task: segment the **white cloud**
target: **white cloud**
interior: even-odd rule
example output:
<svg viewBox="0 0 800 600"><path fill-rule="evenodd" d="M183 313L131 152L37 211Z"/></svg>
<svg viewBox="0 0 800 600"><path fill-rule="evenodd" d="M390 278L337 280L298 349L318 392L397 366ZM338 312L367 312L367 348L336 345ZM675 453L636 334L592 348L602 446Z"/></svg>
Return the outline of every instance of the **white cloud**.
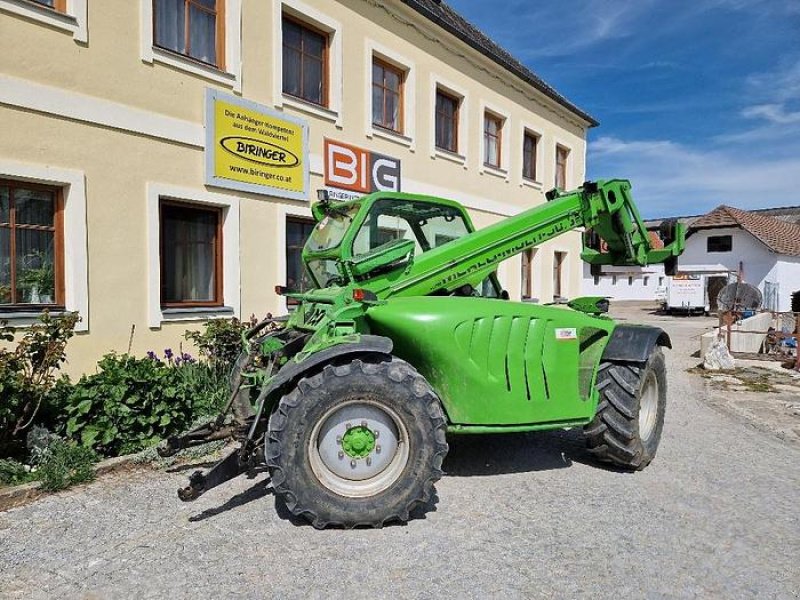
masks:
<svg viewBox="0 0 800 600"><path fill-rule="evenodd" d="M761 104L748 107L742 111L742 115L748 118L763 118L770 122L777 124L786 124L800 122L800 111L790 112L784 104Z"/></svg>
<svg viewBox="0 0 800 600"><path fill-rule="evenodd" d="M665 140L628 141L611 137L603 137L590 143L588 161L591 178L623 177L631 180L634 188L634 196L643 214L649 217L676 215L701 214L723 203L746 209L800 203L800 154L789 153L782 157L760 157L748 152L746 146L734 146L706 151Z"/></svg>

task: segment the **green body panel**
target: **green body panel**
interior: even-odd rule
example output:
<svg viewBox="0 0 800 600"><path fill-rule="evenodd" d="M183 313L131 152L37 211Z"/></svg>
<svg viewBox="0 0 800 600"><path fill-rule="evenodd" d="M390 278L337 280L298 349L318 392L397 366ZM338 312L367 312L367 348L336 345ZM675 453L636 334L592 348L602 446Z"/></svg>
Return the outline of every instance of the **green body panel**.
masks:
<svg viewBox="0 0 800 600"><path fill-rule="evenodd" d="M441 399L452 425L508 425L553 423L560 427L563 421L588 422L594 415L597 399L593 383L598 360L614 327L613 321L580 313L565 307L547 306L490 299L428 296L392 299L368 309L366 319L372 333L389 337L394 341L394 353L410 363L428 380Z"/></svg>

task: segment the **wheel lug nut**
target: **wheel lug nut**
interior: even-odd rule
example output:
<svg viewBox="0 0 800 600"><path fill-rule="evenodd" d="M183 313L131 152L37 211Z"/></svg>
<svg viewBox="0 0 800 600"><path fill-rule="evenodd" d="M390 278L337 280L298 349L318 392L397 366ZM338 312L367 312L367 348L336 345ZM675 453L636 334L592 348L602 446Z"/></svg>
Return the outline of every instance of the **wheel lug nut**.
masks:
<svg viewBox="0 0 800 600"><path fill-rule="evenodd" d="M367 457L366 460L366 465L371 467L372 461L371 457Z"/></svg>
<svg viewBox="0 0 800 600"><path fill-rule="evenodd" d="M350 464L351 468L356 468L357 462L356 464L356 460L351 460Z"/></svg>
<svg viewBox="0 0 800 600"><path fill-rule="evenodd" d="M341 450L338 454L338 457L341 461L344 457L344 452L342 451Z"/></svg>
<svg viewBox="0 0 800 600"><path fill-rule="evenodd" d="M380 445L376 445L375 450L376 453L380 453L381 451L381 447Z"/></svg>
<svg viewBox="0 0 800 600"><path fill-rule="evenodd" d="M379 431L377 430L376 429L373 433L375 439L377 439L379 436Z"/></svg>
<svg viewBox="0 0 800 600"><path fill-rule="evenodd" d="M346 423L345 427L347 431L348 430L351 429L352 426L351 423Z"/></svg>
<svg viewBox="0 0 800 600"><path fill-rule="evenodd" d="M367 428L368 424L367 421L363 420L361 423L361 425L363 428Z"/></svg>
<svg viewBox="0 0 800 600"><path fill-rule="evenodd" d="M342 437L341 435L337 435L336 438L336 443L339 445L341 445L342 441Z"/></svg>

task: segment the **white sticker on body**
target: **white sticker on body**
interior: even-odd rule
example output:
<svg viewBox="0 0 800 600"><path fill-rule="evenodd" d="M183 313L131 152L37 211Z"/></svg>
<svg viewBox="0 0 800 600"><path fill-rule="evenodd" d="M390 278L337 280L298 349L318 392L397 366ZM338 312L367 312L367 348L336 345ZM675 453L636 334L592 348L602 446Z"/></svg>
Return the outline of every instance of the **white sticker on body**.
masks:
<svg viewBox="0 0 800 600"><path fill-rule="evenodd" d="M555 336L557 340L572 340L577 339L577 332L576 328L555 328Z"/></svg>

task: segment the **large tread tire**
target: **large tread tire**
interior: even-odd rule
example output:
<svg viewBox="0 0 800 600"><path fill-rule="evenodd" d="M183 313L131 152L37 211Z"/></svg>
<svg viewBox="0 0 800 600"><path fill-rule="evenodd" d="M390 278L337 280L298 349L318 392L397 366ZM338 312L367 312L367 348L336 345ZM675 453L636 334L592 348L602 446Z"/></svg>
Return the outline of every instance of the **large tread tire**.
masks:
<svg viewBox="0 0 800 600"><path fill-rule="evenodd" d="M641 470L655 458L663 429L666 404L667 381L664 355L660 347L655 346L646 363L604 361L599 367L596 386L600 396L595 418L584 430L589 451L599 460L627 470ZM642 398L644 393L653 394L652 385L657 385L655 396L650 405L655 412L643 427L640 418L643 409Z"/></svg>
<svg viewBox="0 0 800 600"><path fill-rule="evenodd" d="M438 398L426 380L409 364L395 357L389 359L357 359L345 364L327 365L320 372L300 380L294 389L282 397L270 418L265 443L266 459L275 493L282 498L291 514L307 518L318 530L332 525L350 528L358 526L380 527L389 522L407 522L414 509L426 506L431 499L435 483L443 474L441 466L448 449L445 437L446 421ZM384 490L366 497L347 497L336 493L320 481L311 464L311 437L318 423L337 406L364 400L388 407L402 422L408 437L408 459L399 476Z"/></svg>

